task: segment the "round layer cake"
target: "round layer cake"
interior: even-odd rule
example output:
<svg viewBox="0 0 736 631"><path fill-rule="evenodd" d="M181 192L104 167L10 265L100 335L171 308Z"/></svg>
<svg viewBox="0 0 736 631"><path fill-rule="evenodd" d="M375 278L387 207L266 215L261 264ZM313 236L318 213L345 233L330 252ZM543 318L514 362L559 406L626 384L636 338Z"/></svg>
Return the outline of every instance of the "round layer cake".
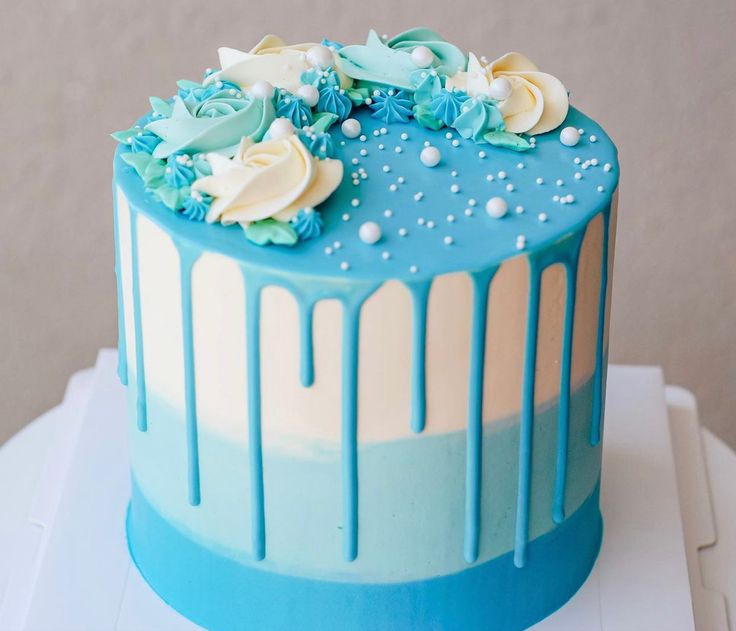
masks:
<svg viewBox="0 0 736 631"><path fill-rule="evenodd" d="M221 48L221 70L207 72L203 83L183 81L172 100L152 99L152 112L132 128L119 133L114 178L120 336L120 377L129 390L132 492L127 528L131 555L145 578L165 601L197 623L212 629L514 629L529 626L561 606L582 584L595 561L603 531L598 499L607 344L607 322L618 172L616 149L599 125L568 105L563 84L515 52L490 62L463 52L428 29L414 29L389 40L371 33L365 45L343 46L332 41L288 46L271 35L248 53Z"/></svg>

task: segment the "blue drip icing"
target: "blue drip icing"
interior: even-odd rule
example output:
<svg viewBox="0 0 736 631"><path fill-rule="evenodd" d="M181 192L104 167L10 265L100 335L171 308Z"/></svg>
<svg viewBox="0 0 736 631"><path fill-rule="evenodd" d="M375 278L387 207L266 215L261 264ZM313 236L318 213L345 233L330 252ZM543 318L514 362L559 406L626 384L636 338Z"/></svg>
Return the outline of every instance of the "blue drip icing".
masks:
<svg viewBox="0 0 736 631"><path fill-rule="evenodd" d="M357 435L357 392L358 370L359 320L360 305L343 304L342 411L341 462L343 491L343 556L346 561L353 561L357 558L358 546L358 490Z"/></svg>
<svg viewBox="0 0 736 631"><path fill-rule="evenodd" d="M490 283L498 268L493 268L470 274L473 285L473 303L470 357L467 438L466 483L464 557L468 563L473 563L478 559L481 521L482 439L482 419L485 347L488 297Z"/></svg>
<svg viewBox="0 0 736 631"><path fill-rule="evenodd" d="M248 401L248 439L250 474L251 530L251 541L254 559L259 560L265 559L266 538L265 533L265 512L261 420L260 330L260 307L261 285L243 268L243 275L245 284L246 320L247 377Z"/></svg>
<svg viewBox="0 0 736 631"><path fill-rule="evenodd" d="M310 387L314 382L313 338L313 315L314 305L301 300L299 304L300 322L300 379L303 387Z"/></svg>
<svg viewBox="0 0 736 631"><path fill-rule="evenodd" d="M416 433L420 433L424 430L426 422L426 331L428 301L432 280L406 283L412 297L413 322L412 329L412 386L411 429Z"/></svg>
<svg viewBox="0 0 736 631"><path fill-rule="evenodd" d="M566 293L562 348L558 419L558 433L555 486L553 505L553 519L557 524L562 523L565 517L565 504L570 412L572 355L576 298L577 294L577 275L579 255L584 233L581 231L572 238L567 260L563 261L566 278Z"/></svg>
<svg viewBox="0 0 736 631"><path fill-rule="evenodd" d="M127 386L128 382L127 350L125 324L123 292L122 269L119 232L119 212L117 200L118 196L117 187L113 182L114 235L115 253L115 270L117 290L118 312L118 363L117 368L118 376L122 385Z"/></svg>
<svg viewBox="0 0 736 631"><path fill-rule="evenodd" d="M603 212L603 227L601 277L599 298L594 383L594 399L590 441L592 446L600 443L603 419L604 373L604 342L607 294L608 286L609 233L611 209L610 204Z"/></svg>
<svg viewBox="0 0 736 631"><path fill-rule="evenodd" d="M188 471L189 503L194 506L199 505L201 500L200 491L200 476L195 377L194 359L192 296L192 267L200 255L189 247L179 247L181 291L182 329L184 364L185 403L185 418L187 441Z"/></svg>
<svg viewBox="0 0 736 631"><path fill-rule="evenodd" d="M140 297L138 238L138 228L137 224L138 214L131 208L130 220L131 242L132 274L132 283L136 362L137 422L139 431L147 431L146 389L144 359Z"/></svg>
<svg viewBox="0 0 736 631"><path fill-rule="evenodd" d="M580 230L563 238L542 252L529 255L529 292L522 390L519 455L519 476L514 551L514 564L521 569L526 563L529 527L534 418L537 348L539 324L539 311L542 274L547 267L561 262L567 269L572 265L576 266L585 230ZM575 294L568 289L566 299L565 328L563 338L563 348L561 386L560 401L559 423L562 431L558 439L558 449L563 440L565 452L567 451L567 435L569 419L569 402L570 398L569 369L571 363L572 341L572 322L575 306ZM558 467L557 476L562 476L561 486L555 490L564 501L566 468L562 473ZM559 498L555 498L555 508ZM562 460L567 458L566 452Z"/></svg>

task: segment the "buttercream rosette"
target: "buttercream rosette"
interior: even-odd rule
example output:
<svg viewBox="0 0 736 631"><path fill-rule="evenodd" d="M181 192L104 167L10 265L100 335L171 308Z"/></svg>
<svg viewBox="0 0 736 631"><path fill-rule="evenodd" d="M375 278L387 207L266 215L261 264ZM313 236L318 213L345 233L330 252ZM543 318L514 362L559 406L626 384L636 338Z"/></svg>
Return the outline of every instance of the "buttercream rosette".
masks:
<svg viewBox="0 0 736 631"><path fill-rule="evenodd" d="M490 96L490 87L493 80L500 77L504 77L509 80L512 90L508 98L499 102L498 107L503 117L506 132L524 133L531 135L541 134L556 128L563 122L567 114L569 105L567 92L561 81L552 75L540 71L532 61L520 53L509 52L485 66L470 52L467 71L459 71L447 79L446 86L448 90L456 89L461 90L471 96Z"/></svg>
<svg viewBox="0 0 736 631"><path fill-rule="evenodd" d="M330 158L321 160L313 156L296 134L287 137L256 143L246 137L232 160L215 153L208 156L213 175L198 179L191 188L214 198L205 220L210 223L218 221L225 225L237 223L246 228L253 222L269 219L286 222L293 218L302 208L314 208L331 195L341 182L343 175L343 166L341 161Z"/></svg>
<svg viewBox="0 0 736 631"><path fill-rule="evenodd" d="M219 48L218 53L221 69L207 77L206 84L218 80L234 82L246 90L258 81L264 80L278 88L282 88L295 93L301 84L301 75L312 67L307 58L307 50L319 44L311 43L288 44L278 36L270 34L265 36L259 43L248 52L226 47ZM338 71L341 87L345 89L352 85L352 80L343 73ZM338 54L333 50L333 59Z"/></svg>

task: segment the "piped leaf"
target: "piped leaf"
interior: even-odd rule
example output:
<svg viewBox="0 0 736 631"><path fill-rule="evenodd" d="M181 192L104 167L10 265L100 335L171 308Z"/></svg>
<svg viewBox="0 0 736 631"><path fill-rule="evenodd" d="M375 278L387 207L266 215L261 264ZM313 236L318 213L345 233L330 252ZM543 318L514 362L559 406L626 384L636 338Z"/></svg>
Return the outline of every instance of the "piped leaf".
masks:
<svg viewBox="0 0 736 631"><path fill-rule="evenodd" d="M298 241L298 236L295 230L290 224L278 221L274 219L267 219L254 222L245 228L245 234L247 239L257 245L264 246L264 245L273 244L292 246Z"/></svg>
<svg viewBox="0 0 736 631"><path fill-rule="evenodd" d="M483 136L485 140L492 145L501 147L521 152L529 149L533 146L526 139L516 134L509 132L495 130L497 131L490 131Z"/></svg>
<svg viewBox="0 0 736 631"><path fill-rule="evenodd" d="M311 127L315 133L326 133L331 126L338 120L338 116L336 114L329 112L321 112L314 114L312 126Z"/></svg>
<svg viewBox="0 0 736 631"><path fill-rule="evenodd" d="M158 97L150 97L149 101L152 109L155 113L161 116L168 118L171 116L173 110L173 106L166 101Z"/></svg>
<svg viewBox="0 0 736 631"><path fill-rule="evenodd" d="M135 153L124 153L120 155L121 158L125 163L134 168L139 177L143 178L147 167L154 160L151 155L143 152Z"/></svg>
<svg viewBox="0 0 736 631"><path fill-rule="evenodd" d="M132 137L141 132L143 130L140 128L135 127L125 130L117 131L111 134L111 137L117 141L123 144L130 145L131 143Z"/></svg>

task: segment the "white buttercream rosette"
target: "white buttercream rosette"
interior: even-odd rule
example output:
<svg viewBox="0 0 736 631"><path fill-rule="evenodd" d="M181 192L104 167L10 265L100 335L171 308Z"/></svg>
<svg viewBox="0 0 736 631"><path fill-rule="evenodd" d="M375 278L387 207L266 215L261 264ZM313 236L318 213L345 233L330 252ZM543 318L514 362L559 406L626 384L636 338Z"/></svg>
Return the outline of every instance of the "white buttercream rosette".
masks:
<svg viewBox="0 0 736 631"><path fill-rule="evenodd" d="M512 52L504 55L484 66L473 53L469 54L467 71L459 71L447 80L447 89L457 89L462 90L472 97L483 95L490 96L492 81L503 76L510 82L512 90L509 97L499 102L498 107L504 119L506 131L514 133L541 134L558 127L564 120L567 114L569 104L567 91L561 81L552 75L540 71L534 63L521 53Z"/></svg>
<svg viewBox="0 0 736 631"><path fill-rule="evenodd" d="M245 228L252 222L270 218L285 222L297 214L300 209L315 207L331 195L341 182L343 175L342 161L331 159L319 160L313 156L295 134L282 138L256 143L245 137L234 159L229 159L217 154L207 155L212 168L212 175L197 180L192 186L193 190L206 193L214 198L205 220L210 223L219 221L225 225L239 223Z"/></svg>

